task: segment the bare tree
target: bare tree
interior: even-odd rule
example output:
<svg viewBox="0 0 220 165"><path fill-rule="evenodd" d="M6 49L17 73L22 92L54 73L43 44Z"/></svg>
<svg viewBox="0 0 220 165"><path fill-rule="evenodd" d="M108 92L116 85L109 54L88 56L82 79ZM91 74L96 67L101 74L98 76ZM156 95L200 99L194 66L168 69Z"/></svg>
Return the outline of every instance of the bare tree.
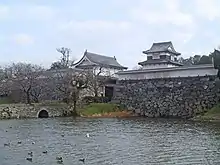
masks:
<svg viewBox="0 0 220 165"><path fill-rule="evenodd" d="M49 82L49 78L46 76L44 76L40 78L34 82L30 92L31 98L35 103L39 103L41 98L46 94L48 94L49 88L48 84Z"/></svg>
<svg viewBox="0 0 220 165"><path fill-rule="evenodd" d="M89 92L91 92L95 97L99 96L100 89L101 91L102 89L105 84L105 80L106 82L107 77L110 77L110 75L106 76L108 75L105 73L104 67L93 67L93 69L89 70L87 73L87 77L89 78L88 87Z"/></svg>
<svg viewBox="0 0 220 165"><path fill-rule="evenodd" d="M61 53L61 58L60 60L53 63L52 64L50 69L52 70L59 69L65 69L69 68L73 65L74 61L75 60L70 60L70 57L71 49L63 47L55 49L57 50L57 52Z"/></svg>
<svg viewBox="0 0 220 165"><path fill-rule="evenodd" d="M8 85L10 84L10 89L16 89L20 90L24 93L26 102L29 104L31 104L32 100L31 99L31 92L34 87L36 87L36 83L39 79L44 69L40 66L31 64L21 63L16 63L18 64L13 63L12 65L6 68L6 73L7 77ZM12 83L9 83L10 82Z"/></svg>
<svg viewBox="0 0 220 165"><path fill-rule="evenodd" d="M62 96L62 100L66 103L73 106L73 115L76 115L76 108L77 102L79 98L80 91L85 88L87 88L88 80L88 78L86 72L83 70L77 70L69 68L70 69L56 70L54 73L52 77L52 79L54 83L57 94L57 95Z"/></svg>
<svg viewBox="0 0 220 165"><path fill-rule="evenodd" d="M108 81L109 79L110 81L114 74L115 73L111 73L110 69L108 69L104 66L96 66L91 69L90 69L88 73L87 72L89 79L88 88L89 92L91 92L92 93L94 97L96 97L100 96L100 93L103 93L103 89L104 89L106 84Z"/></svg>
<svg viewBox="0 0 220 165"><path fill-rule="evenodd" d="M73 113L75 116L76 112L76 105L79 98L80 91L85 88L87 87L88 82L88 78L85 70L80 70L72 69L71 66L73 65L73 61L70 60L70 54L71 50L68 48L63 47L56 50L60 53L61 53L61 59L55 63L52 64L51 69L51 76L53 83L55 86L56 94L60 96L64 102L65 102L70 105L73 105Z"/></svg>

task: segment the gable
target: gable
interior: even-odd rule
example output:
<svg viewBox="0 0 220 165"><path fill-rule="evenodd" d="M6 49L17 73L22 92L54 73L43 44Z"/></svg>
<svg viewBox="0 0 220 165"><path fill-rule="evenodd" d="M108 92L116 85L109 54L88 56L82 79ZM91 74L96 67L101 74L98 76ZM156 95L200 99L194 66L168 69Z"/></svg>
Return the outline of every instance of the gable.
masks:
<svg viewBox="0 0 220 165"><path fill-rule="evenodd" d="M88 58L87 59L85 55L75 66L76 67L83 67L92 65L95 63L91 62Z"/></svg>
<svg viewBox="0 0 220 165"><path fill-rule="evenodd" d="M81 63L80 62L79 66L83 66L92 64L89 60L85 58L86 59L83 59Z"/></svg>
<svg viewBox="0 0 220 165"><path fill-rule="evenodd" d="M117 62L115 58L106 56L100 55L93 53L87 52L87 50L84 54L84 55L81 60L74 64L76 65L73 66L77 67L98 66L103 66L109 68L123 69L127 69L128 68L121 65Z"/></svg>
<svg viewBox="0 0 220 165"><path fill-rule="evenodd" d="M173 50L169 45L168 49L169 51L173 51Z"/></svg>

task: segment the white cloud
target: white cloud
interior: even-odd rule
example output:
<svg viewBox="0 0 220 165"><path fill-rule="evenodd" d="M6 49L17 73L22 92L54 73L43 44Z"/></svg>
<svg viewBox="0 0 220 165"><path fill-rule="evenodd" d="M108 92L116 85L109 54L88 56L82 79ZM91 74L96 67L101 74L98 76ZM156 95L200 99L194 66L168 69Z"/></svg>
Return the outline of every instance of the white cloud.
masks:
<svg viewBox="0 0 220 165"><path fill-rule="evenodd" d="M105 31L105 32L111 30L127 31L128 30L131 28L131 24L127 22L115 22L111 21L97 20L89 20L87 21L71 21L62 25L61 25L60 29L63 30L75 30L86 31L90 31L94 32L94 31L98 32Z"/></svg>
<svg viewBox="0 0 220 165"><path fill-rule="evenodd" d="M3 17L7 17L11 21L25 20L44 21L53 20L51 19L56 18L57 10L57 9L50 6L38 5L19 5L5 6L1 6L0 4L0 20L2 16Z"/></svg>
<svg viewBox="0 0 220 165"><path fill-rule="evenodd" d="M194 33L188 32L174 31L176 32L173 32L171 37L173 38L174 42L175 42L179 43L184 44L190 41L194 35Z"/></svg>
<svg viewBox="0 0 220 165"><path fill-rule="evenodd" d="M3 19L7 17L9 12L9 8L6 6L1 6L0 4L0 19Z"/></svg>
<svg viewBox="0 0 220 165"><path fill-rule="evenodd" d="M34 40L30 35L22 33L21 34L17 34L12 37L12 39L16 44L21 45L30 45L34 43Z"/></svg>
<svg viewBox="0 0 220 165"><path fill-rule="evenodd" d="M219 0L196 0L195 3L195 5L196 13L200 16L204 18L206 18L211 21L215 20L218 17L220 17L220 5Z"/></svg>
<svg viewBox="0 0 220 165"><path fill-rule="evenodd" d="M30 15L28 16L32 18L32 19L47 20L54 18L55 14L56 14L56 10L55 9L48 6L39 6L35 5L37 6L27 6L26 12L28 12L26 13Z"/></svg>
<svg viewBox="0 0 220 165"><path fill-rule="evenodd" d="M144 21L145 23L154 24L164 24L168 23L169 24L173 24L179 26L192 26L193 24L193 19L192 15L180 11L180 5L178 0L166 0L154 1L142 0L137 7L136 7L131 11L131 15L134 20Z"/></svg>

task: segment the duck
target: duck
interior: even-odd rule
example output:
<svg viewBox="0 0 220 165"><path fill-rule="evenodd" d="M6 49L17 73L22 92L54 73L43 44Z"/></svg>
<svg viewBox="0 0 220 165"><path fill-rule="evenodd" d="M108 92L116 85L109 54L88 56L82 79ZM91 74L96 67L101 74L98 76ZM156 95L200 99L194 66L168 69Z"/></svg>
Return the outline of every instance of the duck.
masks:
<svg viewBox="0 0 220 165"><path fill-rule="evenodd" d="M90 136L88 132L86 135L89 139Z"/></svg>
<svg viewBox="0 0 220 165"><path fill-rule="evenodd" d="M33 157L33 152L32 151L27 154L32 157Z"/></svg>
<svg viewBox="0 0 220 165"><path fill-rule="evenodd" d="M23 142L19 141L16 143L20 144Z"/></svg>
<svg viewBox="0 0 220 165"><path fill-rule="evenodd" d="M56 157L57 163L59 163L59 164L63 163L63 158L61 157Z"/></svg>
<svg viewBox="0 0 220 165"><path fill-rule="evenodd" d="M57 163L62 164L63 162L63 160L57 160Z"/></svg>
<svg viewBox="0 0 220 165"><path fill-rule="evenodd" d="M56 160L62 160L62 157L56 157Z"/></svg>
<svg viewBox="0 0 220 165"><path fill-rule="evenodd" d="M85 158L82 158L78 160L80 161L84 163L85 163Z"/></svg>
<svg viewBox="0 0 220 165"><path fill-rule="evenodd" d="M10 143L5 143L4 146L7 147L5 146L10 146Z"/></svg>
<svg viewBox="0 0 220 165"><path fill-rule="evenodd" d="M27 160L31 162L32 162L32 158L30 157L31 158L26 158L26 160Z"/></svg>
<svg viewBox="0 0 220 165"><path fill-rule="evenodd" d="M42 153L47 154L47 151L43 151Z"/></svg>
<svg viewBox="0 0 220 165"><path fill-rule="evenodd" d="M60 135L63 137L64 137L64 134Z"/></svg>

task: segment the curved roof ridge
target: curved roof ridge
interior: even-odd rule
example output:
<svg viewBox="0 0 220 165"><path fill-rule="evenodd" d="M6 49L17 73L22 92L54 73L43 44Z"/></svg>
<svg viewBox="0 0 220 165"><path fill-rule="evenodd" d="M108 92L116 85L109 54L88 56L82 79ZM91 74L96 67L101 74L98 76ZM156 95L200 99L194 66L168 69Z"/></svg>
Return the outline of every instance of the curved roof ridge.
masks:
<svg viewBox="0 0 220 165"><path fill-rule="evenodd" d="M176 55L180 55L182 53L180 53L175 50L173 45L171 41L166 41L168 42L159 42L153 43L150 49L142 52L146 54L148 53L161 52L168 52L172 53ZM168 49L170 46L171 50Z"/></svg>

